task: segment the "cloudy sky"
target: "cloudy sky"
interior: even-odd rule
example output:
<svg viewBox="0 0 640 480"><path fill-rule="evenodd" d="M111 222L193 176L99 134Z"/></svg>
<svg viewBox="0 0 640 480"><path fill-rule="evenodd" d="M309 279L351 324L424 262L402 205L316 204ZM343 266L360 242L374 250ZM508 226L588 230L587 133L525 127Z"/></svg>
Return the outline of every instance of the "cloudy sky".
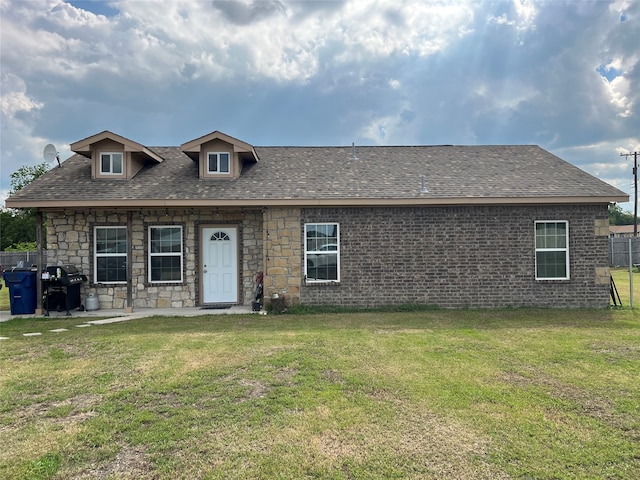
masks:
<svg viewBox="0 0 640 480"><path fill-rule="evenodd" d="M179 1L0 0L1 96L1 189L3 199L9 188L9 175L22 165L41 163L44 145L54 143L63 160L71 155L69 144L107 129L148 146L178 145L217 129L254 145L318 145L537 144L633 196L633 160L619 154L640 150L640 0L594 1L582 0L418 1L235 0ZM632 212L632 202L622 207Z"/></svg>

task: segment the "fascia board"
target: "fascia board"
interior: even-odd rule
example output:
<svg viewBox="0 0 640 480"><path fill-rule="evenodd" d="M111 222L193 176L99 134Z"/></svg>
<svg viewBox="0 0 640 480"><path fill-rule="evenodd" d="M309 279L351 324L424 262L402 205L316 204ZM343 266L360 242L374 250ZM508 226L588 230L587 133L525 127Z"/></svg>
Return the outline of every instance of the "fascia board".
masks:
<svg viewBox="0 0 640 480"><path fill-rule="evenodd" d="M599 204L622 203L628 201L628 196L613 196L609 197L545 197L523 198L453 198L375 199L346 199L342 198L330 199L180 199L139 200L132 199L77 201L66 200L50 201L18 200L6 199L6 207L11 208L40 208L44 210L48 209L71 208L80 210L90 208L104 209L175 208L232 207L240 208L245 207L321 207L330 206L339 207L396 206L448 206L501 205L544 205Z"/></svg>

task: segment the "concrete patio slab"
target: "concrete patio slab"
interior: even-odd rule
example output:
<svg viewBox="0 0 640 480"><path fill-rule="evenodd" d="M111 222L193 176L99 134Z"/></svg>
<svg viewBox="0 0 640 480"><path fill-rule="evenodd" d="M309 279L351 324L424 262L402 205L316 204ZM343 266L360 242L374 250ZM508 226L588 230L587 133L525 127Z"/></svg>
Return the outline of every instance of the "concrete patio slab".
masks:
<svg viewBox="0 0 640 480"><path fill-rule="evenodd" d="M135 310L131 313L126 313L124 309L101 309L88 311L71 310L71 318L88 319L87 323L101 324L126 321L138 318L143 318L155 316L182 317L207 316L238 314L265 314L265 312L253 312L251 306L236 305L223 309L210 309L198 307L176 308L159 308L155 309L149 308ZM70 318L66 315L66 311L60 312L50 312L49 316L30 314L11 315L11 313L3 310L0 314L0 322L6 321L17 318L40 318L44 319L59 318Z"/></svg>

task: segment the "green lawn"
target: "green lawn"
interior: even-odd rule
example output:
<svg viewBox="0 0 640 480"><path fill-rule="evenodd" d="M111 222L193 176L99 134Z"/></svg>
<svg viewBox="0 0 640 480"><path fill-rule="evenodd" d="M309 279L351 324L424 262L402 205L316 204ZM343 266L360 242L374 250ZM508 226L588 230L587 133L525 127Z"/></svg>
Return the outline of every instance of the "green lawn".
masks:
<svg viewBox="0 0 640 480"><path fill-rule="evenodd" d="M628 268L615 268L611 271L617 291L618 291L623 307L630 307L630 297L631 291L630 287L631 281ZM634 308L640 309L640 274L637 268L634 268L632 273L633 279L633 292Z"/></svg>
<svg viewBox="0 0 640 480"><path fill-rule="evenodd" d="M0 342L0 478L121 479L246 479L352 479L390 478L477 479L513 478L532 479L640 479L640 315L627 308L603 310L514 309L263 316L206 316L190 318L154 318L78 329L78 319L14 320L0 325L0 334L11 338ZM24 337L22 333L39 331L42 336Z"/></svg>
<svg viewBox="0 0 640 480"><path fill-rule="evenodd" d="M9 298L9 289L5 285L4 279L0 280L2 283L2 289L0 289L0 311L9 311L10 309Z"/></svg>

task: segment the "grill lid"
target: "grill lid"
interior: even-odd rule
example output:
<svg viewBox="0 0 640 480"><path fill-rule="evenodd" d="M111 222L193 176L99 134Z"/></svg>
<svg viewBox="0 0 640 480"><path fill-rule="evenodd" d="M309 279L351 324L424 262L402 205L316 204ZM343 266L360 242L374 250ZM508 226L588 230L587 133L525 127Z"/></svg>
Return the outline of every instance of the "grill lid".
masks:
<svg viewBox="0 0 640 480"><path fill-rule="evenodd" d="M79 270L73 265L59 265L55 266L46 266L48 272L53 275L57 275L57 269L60 269L63 275L69 276L80 275Z"/></svg>

